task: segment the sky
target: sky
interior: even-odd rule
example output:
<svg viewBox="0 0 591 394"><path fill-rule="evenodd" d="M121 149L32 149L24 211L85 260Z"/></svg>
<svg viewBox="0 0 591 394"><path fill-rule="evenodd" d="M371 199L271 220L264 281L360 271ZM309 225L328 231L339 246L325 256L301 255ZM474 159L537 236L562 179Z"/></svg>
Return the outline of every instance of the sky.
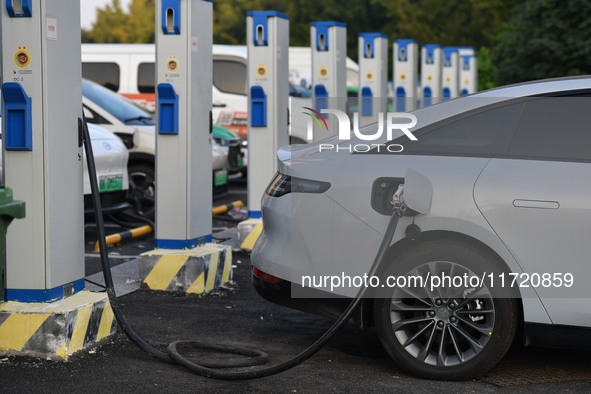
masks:
<svg viewBox="0 0 591 394"><path fill-rule="evenodd" d="M90 29L96 19L96 8L104 8L106 4L111 4L113 0L80 0L81 8L81 27L84 29ZM128 11L128 6L131 0L120 0L120 2L124 11Z"/></svg>

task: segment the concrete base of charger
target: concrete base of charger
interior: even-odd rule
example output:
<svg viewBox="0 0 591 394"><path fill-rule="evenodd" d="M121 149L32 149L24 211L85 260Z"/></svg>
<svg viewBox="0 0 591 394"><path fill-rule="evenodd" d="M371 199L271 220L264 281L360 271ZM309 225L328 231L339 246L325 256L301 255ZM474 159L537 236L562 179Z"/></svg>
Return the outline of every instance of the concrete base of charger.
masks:
<svg viewBox="0 0 591 394"><path fill-rule="evenodd" d="M116 322L109 302L106 293L95 293L87 291L83 291L62 300L45 303L26 303L10 301L0 304L0 355L19 355L67 361L68 357L101 341L115 332L116 328Z"/></svg>
<svg viewBox="0 0 591 394"><path fill-rule="evenodd" d="M232 251L229 246L217 244L207 244L196 248L183 250L157 249L139 255L139 264L141 284L142 288L156 291L179 292L190 294L203 294L211 291L232 279Z"/></svg>

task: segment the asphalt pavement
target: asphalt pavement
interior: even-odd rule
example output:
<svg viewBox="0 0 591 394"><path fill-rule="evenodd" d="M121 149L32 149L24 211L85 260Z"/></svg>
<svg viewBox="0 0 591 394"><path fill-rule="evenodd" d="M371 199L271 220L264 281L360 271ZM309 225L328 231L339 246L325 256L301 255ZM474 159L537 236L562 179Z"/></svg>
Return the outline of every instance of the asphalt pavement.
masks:
<svg viewBox="0 0 591 394"><path fill-rule="evenodd" d="M383 350L373 329L363 330L349 324L333 338L326 347L304 364L276 376L242 382L225 382L194 375L183 367L159 361L135 347L120 331L104 343L70 359L68 363L18 357L0 357L0 392L175 392L403 392L491 392L501 390L516 392L554 392L558 391L591 392L591 359L588 352L515 347L494 369L478 379L461 382L445 382L416 379L401 372ZM133 329L149 343L163 351L170 342L179 339L195 339L247 346L268 352L272 364L287 360L310 345L331 326L330 320L274 305L260 298L250 283L250 260L247 254L235 253L233 284L228 287L202 297L160 293L138 290L119 298L123 311ZM154 237L148 236L110 250L115 265L134 265L133 256L152 247ZM91 249L92 235L90 229L87 233L87 276L98 272L96 259ZM235 226L230 222L217 222L213 225L219 229Z"/></svg>

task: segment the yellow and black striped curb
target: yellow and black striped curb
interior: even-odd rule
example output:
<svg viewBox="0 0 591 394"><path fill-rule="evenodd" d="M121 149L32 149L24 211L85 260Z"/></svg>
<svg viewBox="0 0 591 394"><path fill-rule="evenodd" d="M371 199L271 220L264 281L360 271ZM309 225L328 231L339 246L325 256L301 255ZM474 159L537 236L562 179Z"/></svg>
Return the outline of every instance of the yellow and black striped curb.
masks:
<svg viewBox="0 0 591 394"><path fill-rule="evenodd" d="M240 246L241 250L248 253L252 252L253 248L261 233L263 228L262 219L258 218L251 218L239 223L237 227L239 235L239 239L243 240Z"/></svg>
<svg viewBox="0 0 591 394"><path fill-rule="evenodd" d="M139 262L140 276L142 288L159 291L176 292L195 294L201 294L209 292L232 279L232 249L227 245L207 244L190 250L178 250L158 249L139 255Z"/></svg>
<svg viewBox="0 0 591 394"><path fill-rule="evenodd" d="M7 302L0 304L0 354L7 355L11 354L55 359L67 361L69 356L80 350L84 349L114 333L116 328L116 322L106 294L84 291L62 300L50 303L33 303Z"/></svg>

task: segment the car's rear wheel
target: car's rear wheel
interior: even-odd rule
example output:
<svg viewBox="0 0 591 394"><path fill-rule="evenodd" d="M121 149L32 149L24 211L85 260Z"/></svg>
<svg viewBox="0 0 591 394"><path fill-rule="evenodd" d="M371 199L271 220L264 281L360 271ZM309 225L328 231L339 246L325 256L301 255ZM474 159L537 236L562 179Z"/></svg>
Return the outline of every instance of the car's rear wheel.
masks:
<svg viewBox="0 0 591 394"><path fill-rule="evenodd" d="M129 175L129 186L128 201L131 205L135 214L152 220L154 219L155 211L155 178L154 167L147 164L140 163L130 165L128 169Z"/></svg>
<svg viewBox="0 0 591 394"><path fill-rule="evenodd" d="M495 275L502 271L495 259L478 248L454 241L430 241L406 251L386 268L384 278L402 276L407 277L407 287L393 287L390 298L376 299L374 313L377 331L383 346L400 368L411 374L431 379L458 380L473 378L493 367L507 352L513 340L517 325L517 301L493 286L473 286L455 279L455 283L439 283L431 278L480 278L491 273ZM413 284L413 278L422 278Z"/></svg>

